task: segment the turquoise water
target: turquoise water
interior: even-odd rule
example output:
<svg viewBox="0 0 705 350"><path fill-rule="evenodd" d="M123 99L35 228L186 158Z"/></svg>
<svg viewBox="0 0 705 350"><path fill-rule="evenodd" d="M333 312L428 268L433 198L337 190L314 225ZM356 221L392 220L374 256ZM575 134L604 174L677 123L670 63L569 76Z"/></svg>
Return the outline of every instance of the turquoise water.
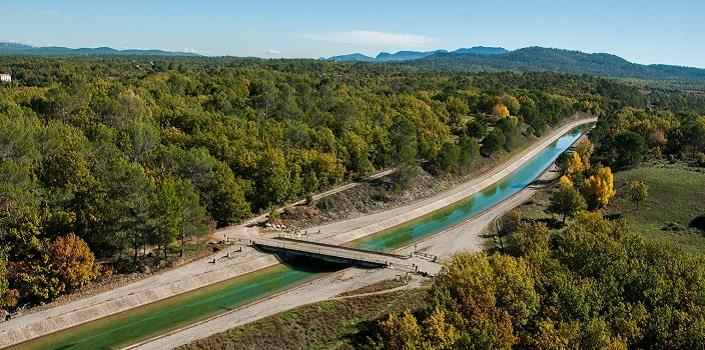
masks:
<svg viewBox="0 0 705 350"><path fill-rule="evenodd" d="M135 343L193 323L283 290L295 287L343 267L326 263L300 260L290 264L282 264L164 300L62 331L16 346L10 349L112 349ZM398 248L451 227L473 217L510 197L532 182L563 152L578 139L585 127L574 129L543 150L524 165L505 178L474 195L453 205L418 219L364 238L351 243L352 246L376 250Z"/></svg>
<svg viewBox="0 0 705 350"><path fill-rule="evenodd" d="M334 264L322 264L317 260L297 259L289 263L277 265L219 283L107 317L58 332L9 348L14 350L73 349L114 349L145 340L172 330L177 329L248 303L302 284L346 267Z"/></svg>
<svg viewBox="0 0 705 350"><path fill-rule="evenodd" d="M363 238L350 243L349 246L372 250L384 250L402 247L428 236L445 230L474 217L515 194L527 186L539 176L567 149L582 135L586 127L580 127L572 130L544 149L519 168L498 182L473 195L450 206L439 210L421 218Z"/></svg>

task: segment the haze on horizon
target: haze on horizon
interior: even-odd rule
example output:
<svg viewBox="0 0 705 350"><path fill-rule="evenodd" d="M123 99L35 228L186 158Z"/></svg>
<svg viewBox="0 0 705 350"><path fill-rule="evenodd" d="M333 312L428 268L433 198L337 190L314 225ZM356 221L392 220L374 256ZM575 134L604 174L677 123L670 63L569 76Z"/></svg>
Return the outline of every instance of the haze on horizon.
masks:
<svg viewBox="0 0 705 350"><path fill-rule="evenodd" d="M511 50L532 45L615 54L633 62L648 64L657 63L705 67L705 50L699 37L705 30L705 2L693 0L677 0L660 3L645 3L633 0L619 1L598 0L578 3L550 0L528 1L510 0L502 3L450 0L429 2L392 0L382 3L366 0L343 4L329 1L267 1L239 3L223 0L156 0L145 3L136 0L114 1L67 0L60 3L44 0L3 3L4 20L0 22L0 39L37 46L95 47L108 46L118 49L141 48L186 51L215 56L221 55L294 58L299 57L313 58L358 52L373 56L381 51L454 49L479 45L504 47Z"/></svg>

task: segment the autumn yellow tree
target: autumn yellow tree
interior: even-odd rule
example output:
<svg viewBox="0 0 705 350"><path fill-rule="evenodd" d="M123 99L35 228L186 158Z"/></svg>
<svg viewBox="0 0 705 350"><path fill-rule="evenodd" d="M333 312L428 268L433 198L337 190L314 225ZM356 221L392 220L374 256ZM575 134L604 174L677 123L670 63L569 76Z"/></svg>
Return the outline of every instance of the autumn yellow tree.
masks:
<svg viewBox="0 0 705 350"><path fill-rule="evenodd" d="M591 167L590 160L591 157L594 152L595 148L594 144L588 140L582 140L577 144L575 148L575 152L579 155L581 160L583 164L583 169L587 170Z"/></svg>
<svg viewBox="0 0 705 350"><path fill-rule="evenodd" d="M461 337L460 331L453 325L448 322L445 310L441 308L437 307L434 310L422 323L425 334L425 348L443 350L455 348L455 344Z"/></svg>
<svg viewBox="0 0 705 350"><path fill-rule="evenodd" d="M574 187L573 184L573 183L570 177L563 175L565 176L561 176L559 180L559 187L563 186L570 187Z"/></svg>
<svg viewBox="0 0 705 350"><path fill-rule="evenodd" d="M521 105L518 99L513 96L508 94L505 94L499 98L499 103L507 107L508 111L513 115L517 115L520 111Z"/></svg>
<svg viewBox="0 0 705 350"><path fill-rule="evenodd" d="M79 288L98 277L99 273L99 268L95 261L94 255L85 241L76 235L72 233L71 234L60 237L54 241L50 247L50 263L58 273L67 290L71 290Z"/></svg>
<svg viewBox="0 0 705 350"><path fill-rule="evenodd" d="M485 254L457 254L443 272L437 276L432 289L432 294L442 307L446 308L449 314L461 316L463 320L459 323L457 318L453 318L456 326L462 326L463 331L475 336L473 341L476 348L500 349L510 349L518 340L514 331L514 325L523 326L538 310L538 297L535 291L530 271L524 261L503 255L494 255L489 257Z"/></svg>
<svg viewBox="0 0 705 350"><path fill-rule="evenodd" d="M503 104L501 103L497 103L492 109L492 115L498 118L504 118L509 116L510 114L509 109Z"/></svg>
<svg viewBox="0 0 705 350"><path fill-rule="evenodd" d="M614 188L614 178L610 168L608 167L604 167L597 170L596 174L585 180L583 188L582 187L583 194L587 201L588 207L592 209L603 207L607 205L610 199L616 195L616 192Z"/></svg>
<svg viewBox="0 0 705 350"><path fill-rule="evenodd" d="M647 198L649 194L647 185L641 181L635 180L628 183L628 189L630 198L636 205L636 210L640 209L639 208L639 204Z"/></svg>
<svg viewBox="0 0 705 350"><path fill-rule="evenodd" d="M576 213L587 208L586 202L582 195L575 189L571 180L566 176L561 176L560 183L558 189L554 190L548 210L554 213L562 214L562 220L564 224L568 216L573 217Z"/></svg>
<svg viewBox="0 0 705 350"><path fill-rule="evenodd" d="M379 325L380 331L380 338L378 343L374 344L374 348L392 350L415 350L421 348L422 340L422 331L414 315L407 310L401 315L393 313L389 315L387 319L380 321Z"/></svg>
<svg viewBox="0 0 705 350"><path fill-rule="evenodd" d="M585 167L581 157L577 152L572 152L566 164L566 174L572 178L578 174L582 174L585 169Z"/></svg>

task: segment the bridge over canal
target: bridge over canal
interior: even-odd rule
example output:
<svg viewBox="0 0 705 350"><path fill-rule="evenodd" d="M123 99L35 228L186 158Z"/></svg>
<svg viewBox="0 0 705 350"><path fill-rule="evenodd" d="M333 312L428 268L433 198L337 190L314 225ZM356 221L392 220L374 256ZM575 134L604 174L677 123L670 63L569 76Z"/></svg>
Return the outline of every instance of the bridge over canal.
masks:
<svg viewBox="0 0 705 350"><path fill-rule="evenodd" d="M304 256L332 262L370 268L391 268L400 269L427 275L436 275L440 270L441 266L436 262L434 257L421 253L417 254L405 255L366 250L318 242L288 238L255 238L250 240L251 245L268 252L292 256Z"/></svg>

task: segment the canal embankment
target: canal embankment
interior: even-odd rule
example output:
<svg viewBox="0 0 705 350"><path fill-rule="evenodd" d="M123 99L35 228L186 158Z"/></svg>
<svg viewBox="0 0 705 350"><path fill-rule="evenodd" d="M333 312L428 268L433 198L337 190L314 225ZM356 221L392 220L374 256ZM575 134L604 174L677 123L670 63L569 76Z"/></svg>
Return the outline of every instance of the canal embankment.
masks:
<svg viewBox="0 0 705 350"><path fill-rule="evenodd" d="M278 260L272 256L245 249L242 254L235 254L228 258L218 255L212 263L213 257L205 258L183 267L103 294L26 316L0 324L0 347L7 346L138 307L160 300L191 291L207 285L220 282L254 271L278 264ZM496 170L457 188L412 205L394 209L388 212L375 214L371 217L322 226L320 240L329 243L343 243L355 240L380 231L388 230L419 217L430 214L446 206L451 205L474 193L478 192L517 169L544 148L555 141L572 128L595 120L583 120L565 126L553 132L540 143L530 148L506 162ZM235 238L240 238L237 230L229 230L224 233Z"/></svg>

